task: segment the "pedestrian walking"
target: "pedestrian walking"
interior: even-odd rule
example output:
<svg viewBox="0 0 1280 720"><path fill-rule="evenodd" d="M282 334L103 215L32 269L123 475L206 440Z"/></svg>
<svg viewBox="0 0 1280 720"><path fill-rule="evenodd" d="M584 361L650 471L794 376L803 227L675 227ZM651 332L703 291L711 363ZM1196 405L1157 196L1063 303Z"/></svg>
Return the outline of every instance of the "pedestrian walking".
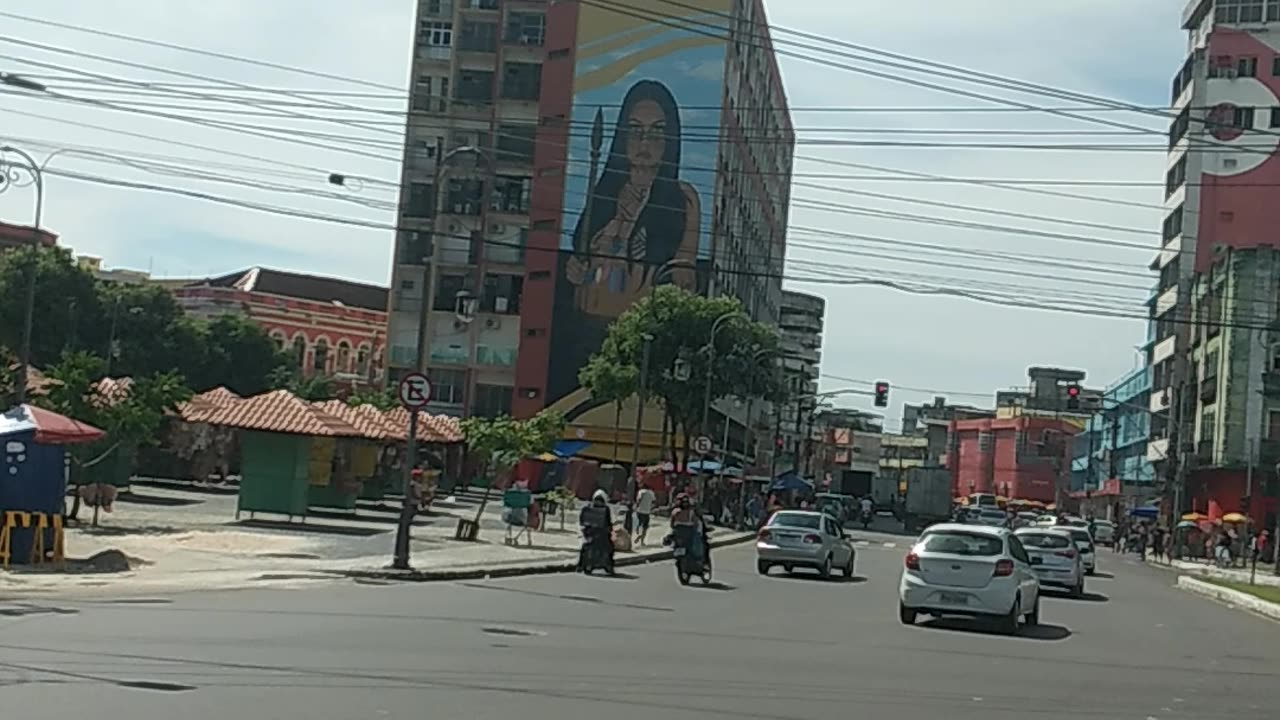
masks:
<svg viewBox="0 0 1280 720"><path fill-rule="evenodd" d="M656 501L656 496L653 490L645 485L638 491L635 501L635 507L637 523L637 530L636 541L638 545L645 545L647 533L650 526L651 517Z"/></svg>

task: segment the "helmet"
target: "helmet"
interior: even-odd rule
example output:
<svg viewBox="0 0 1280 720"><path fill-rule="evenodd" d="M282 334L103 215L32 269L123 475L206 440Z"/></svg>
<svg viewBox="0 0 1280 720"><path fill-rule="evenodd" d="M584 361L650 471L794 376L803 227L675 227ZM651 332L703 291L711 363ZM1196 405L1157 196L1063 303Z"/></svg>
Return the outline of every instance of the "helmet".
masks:
<svg viewBox="0 0 1280 720"><path fill-rule="evenodd" d="M592 496L592 501L595 503L608 503L608 496L606 492L601 489L597 489Z"/></svg>

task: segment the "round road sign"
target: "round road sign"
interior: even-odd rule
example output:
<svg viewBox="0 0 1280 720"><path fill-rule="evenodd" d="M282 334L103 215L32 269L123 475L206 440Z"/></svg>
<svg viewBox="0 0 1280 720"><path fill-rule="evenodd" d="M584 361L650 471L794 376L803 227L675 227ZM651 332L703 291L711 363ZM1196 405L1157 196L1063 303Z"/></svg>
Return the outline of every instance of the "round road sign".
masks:
<svg viewBox="0 0 1280 720"><path fill-rule="evenodd" d="M713 442L711 438L706 436L698 436L694 441L693 448L696 453L703 455L710 453L713 448Z"/></svg>
<svg viewBox="0 0 1280 720"><path fill-rule="evenodd" d="M416 410L424 408L429 402L431 395L431 386L427 377L420 373L410 373L402 378L398 386L398 397L402 405L409 409Z"/></svg>

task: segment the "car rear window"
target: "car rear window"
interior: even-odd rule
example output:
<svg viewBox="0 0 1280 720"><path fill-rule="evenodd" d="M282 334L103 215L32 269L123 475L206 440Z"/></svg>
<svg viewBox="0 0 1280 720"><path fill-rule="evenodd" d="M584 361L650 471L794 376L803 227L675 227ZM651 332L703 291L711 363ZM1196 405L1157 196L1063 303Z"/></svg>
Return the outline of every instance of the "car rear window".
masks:
<svg viewBox="0 0 1280 720"><path fill-rule="evenodd" d="M1006 513L999 511L994 511L986 510L981 512L981 516L986 519L997 519L1002 520L1006 518Z"/></svg>
<svg viewBox="0 0 1280 720"><path fill-rule="evenodd" d="M926 535L923 542L923 551L973 556L992 556L1001 554L1003 550L1003 541L999 538L976 534L956 532L937 532Z"/></svg>
<svg viewBox="0 0 1280 720"><path fill-rule="evenodd" d="M1047 549L1066 548L1070 546L1072 541L1067 537L1059 534L1041 533L1028 533L1024 534L1020 533L1017 536L1024 546L1031 548L1042 548Z"/></svg>
<svg viewBox="0 0 1280 720"><path fill-rule="evenodd" d="M769 523L771 525L813 529L819 529L820 515L804 513L783 512L779 512L774 514Z"/></svg>
<svg viewBox="0 0 1280 720"><path fill-rule="evenodd" d="M1088 531L1079 529L1072 528L1070 532L1073 539L1078 542L1082 542L1092 544L1092 537Z"/></svg>

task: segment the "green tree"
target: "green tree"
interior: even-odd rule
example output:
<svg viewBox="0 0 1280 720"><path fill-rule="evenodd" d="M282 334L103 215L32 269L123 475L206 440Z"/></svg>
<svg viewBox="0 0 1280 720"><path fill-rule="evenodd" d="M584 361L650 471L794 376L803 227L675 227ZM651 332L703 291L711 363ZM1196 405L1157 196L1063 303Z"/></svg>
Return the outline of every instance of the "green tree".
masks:
<svg viewBox="0 0 1280 720"><path fill-rule="evenodd" d="M347 404L353 407L357 407L367 404L372 405L378 409L384 411L392 409L399 405L399 401L394 392L388 389L376 388L361 388L350 393L346 399Z"/></svg>
<svg viewBox="0 0 1280 720"><path fill-rule="evenodd" d="M86 348L104 352L108 330L97 282L93 276L76 265L69 251L63 248L25 247L0 253L0 344L16 351L21 348L28 282L31 270L35 267L37 286L31 347L31 361L38 368L58 361L64 351Z"/></svg>
<svg viewBox="0 0 1280 720"><path fill-rule="evenodd" d="M336 398L336 382L330 377L323 375L315 375L305 376L296 368L285 366L281 366L268 375L268 386L273 389L286 389L302 399L315 402L321 402Z"/></svg>
<svg viewBox="0 0 1280 720"><path fill-rule="evenodd" d="M100 484L108 474L123 481L132 474L140 446L158 444L164 416L175 412L178 404L190 399L191 392L180 375L172 371L134 378L127 392L117 397L104 397L96 391L96 384L104 375L106 368L104 360L89 353L80 352L66 354L60 362L48 368L46 374L52 382L46 392L34 399L41 405L72 418L86 422L103 430L106 436L100 441L75 448L72 452L73 463L72 482L77 485L83 484L86 472L92 473ZM75 516L79 501L70 515Z"/></svg>
<svg viewBox="0 0 1280 720"><path fill-rule="evenodd" d="M493 487L506 477L521 459L549 450L562 435L565 424L563 416L558 413L544 410L530 419L519 420L506 416L491 418L472 417L461 420L461 428L468 451L480 461L480 474L490 479L475 518L478 524Z"/></svg>
<svg viewBox="0 0 1280 720"><path fill-rule="evenodd" d="M222 385L244 397L255 395L271 389L273 373L292 364L291 359L278 349L275 343L260 326L242 315L222 314L203 324L201 341L204 351L202 362L188 370L191 386L202 391Z"/></svg>
<svg viewBox="0 0 1280 720"><path fill-rule="evenodd" d="M779 338L771 327L748 319L736 298L709 298L672 286L661 286L631 307L610 326L606 339L586 367L642 368L646 337L650 338L648 373L644 379L649 395L664 404L674 432L683 436L686 453L693 432L709 433L711 429L700 427L708 388L712 402L725 397L758 397L776 401L786 394L774 367ZM582 378L587 388L595 394L594 382L602 381L601 392L608 396L616 370L591 371ZM721 321L714 337L714 353L707 349L717 320Z"/></svg>
<svg viewBox="0 0 1280 720"><path fill-rule="evenodd" d="M593 400L602 403L613 403L615 412L614 435L614 456L617 461L622 409L624 402L637 393L639 384L640 368L613 358L597 354L591 357L579 372L579 382L582 387L589 389Z"/></svg>
<svg viewBox="0 0 1280 720"><path fill-rule="evenodd" d="M176 370L191 378L197 377L209 350L202 332L202 323L188 318L172 294L165 287L143 284L99 283L98 292L107 325L107 339L100 346L86 345L79 346L107 359L107 374L118 377L131 377Z"/></svg>

